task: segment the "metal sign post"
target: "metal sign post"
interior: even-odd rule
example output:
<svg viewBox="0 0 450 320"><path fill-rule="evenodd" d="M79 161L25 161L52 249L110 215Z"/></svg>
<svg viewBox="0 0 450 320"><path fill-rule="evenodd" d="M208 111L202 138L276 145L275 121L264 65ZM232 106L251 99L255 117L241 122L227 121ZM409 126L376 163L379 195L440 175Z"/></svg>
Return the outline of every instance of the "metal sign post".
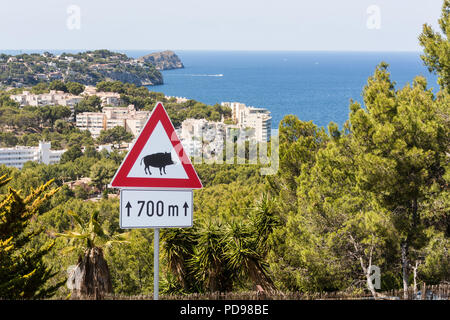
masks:
<svg viewBox="0 0 450 320"><path fill-rule="evenodd" d="M154 231L154 300L158 300L159 298L159 228L155 228Z"/></svg>

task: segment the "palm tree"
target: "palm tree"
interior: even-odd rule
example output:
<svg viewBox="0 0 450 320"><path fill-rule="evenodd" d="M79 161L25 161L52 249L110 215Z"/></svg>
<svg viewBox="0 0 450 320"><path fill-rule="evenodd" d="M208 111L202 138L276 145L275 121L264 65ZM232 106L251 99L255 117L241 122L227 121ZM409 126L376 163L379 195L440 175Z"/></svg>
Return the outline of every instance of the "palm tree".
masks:
<svg viewBox="0 0 450 320"><path fill-rule="evenodd" d="M229 266L233 271L238 273L239 278L249 277L256 289L259 285L265 291L273 291L276 289L272 280L269 275L268 266L265 259L270 247L270 236L274 228L279 225L279 220L273 209L273 203L267 194L263 194L260 200L257 202L250 215L250 223L240 222L233 222L228 224L226 231L226 249L225 251Z"/></svg>
<svg viewBox="0 0 450 320"><path fill-rule="evenodd" d="M225 224L215 220L203 221L197 221L197 228L165 230L162 235L163 245L169 268L187 292L204 289L213 292L219 291L224 292L232 290L234 284L238 281L250 279L256 287L260 286L265 291L274 291L275 287L269 275L268 266L265 259L270 247L270 236L274 228L279 225L279 219L274 213L272 201L266 194L261 199L252 210L249 219L242 222L229 222Z"/></svg>
<svg viewBox="0 0 450 320"><path fill-rule="evenodd" d="M227 225L225 236L225 254L230 271L231 270L236 273L238 278L250 278L255 287L259 286L265 291L274 291L275 287L271 279L268 274L267 265L264 260L264 256L260 246L258 244L260 238L253 227L243 222L233 222Z"/></svg>
<svg viewBox="0 0 450 320"><path fill-rule="evenodd" d="M79 255L78 263L69 276L68 283L73 291L72 298L79 298L92 296L99 298L106 293L113 293L111 278L109 269L102 250L116 243L125 243L129 233L109 235L107 231L103 229L98 220L98 211L93 212L88 222L86 222L76 213L69 211L68 214L72 217L76 224L75 230L55 234L69 239L69 245L64 251L68 251L76 249L81 249L83 253Z"/></svg>
<svg viewBox="0 0 450 320"><path fill-rule="evenodd" d="M281 225L279 216L275 213L273 200L269 198L268 194L264 193L261 198L257 202L255 207L250 218L251 220L252 227L256 233L257 237L257 246L259 251L264 255L266 255L270 247L270 236L275 228Z"/></svg>
<svg viewBox="0 0 450 320"><path fill-rule="evenodd" d="M194 279L189 275L188 262L192 255L197 242L196 237L196 229L192 227L190 228L172 228L164 229L161 234L162 248L167 260L169 270L174 274L176 278L182 285L185 292L191 291L196 285Z"/></svg>
<svg viewBox="0 0 450 320"><path fill-rule="evenodd" d="M197 281L204 284L205 289L211 292L222 292L231 291L235 273L228 269L228 265L226 262L225 247L223 227L220 222L215 223L212 221L208 221L200 226L197 237L197 244L195 248L191 259L189 260L188 265Z"/></svg>

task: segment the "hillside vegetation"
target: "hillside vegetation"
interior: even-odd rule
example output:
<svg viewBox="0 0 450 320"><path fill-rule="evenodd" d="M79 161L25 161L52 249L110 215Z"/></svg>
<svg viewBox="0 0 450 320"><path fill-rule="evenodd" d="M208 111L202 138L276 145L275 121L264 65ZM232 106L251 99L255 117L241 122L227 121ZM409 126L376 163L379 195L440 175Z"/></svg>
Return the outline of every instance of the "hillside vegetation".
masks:
<svg viewBox="0 0 450 320"><path fill-rule="evenodd" d="M55 55L47 52L43 54L22 54L13 56L4 54L0 54L0 83L6 86L12 86L17 87L34 85L40 82L49 82L54 80L58 80L78 82L87 85L94 85L98 82L104 80L117 80L138 85L155 85L164 83L161 73L157 70L153 64L130 58L123 54L104 50L90 51L82 52L76 54L66 53L59 55Z"/></svg>

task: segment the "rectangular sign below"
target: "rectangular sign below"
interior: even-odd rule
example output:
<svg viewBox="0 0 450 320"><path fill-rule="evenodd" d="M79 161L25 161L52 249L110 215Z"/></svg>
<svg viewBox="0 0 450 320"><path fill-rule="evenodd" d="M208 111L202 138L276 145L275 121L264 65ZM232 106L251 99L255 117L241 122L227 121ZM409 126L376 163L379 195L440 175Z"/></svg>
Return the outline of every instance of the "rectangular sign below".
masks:
<svg viewBox="0 0 450 320"><path fill-rule="evenodd" d="M191 227L193 224L193 194L192 190L145 190L123 189L120 192L120 228L124 229L133 228L153 228L176 227Z"/></svg>

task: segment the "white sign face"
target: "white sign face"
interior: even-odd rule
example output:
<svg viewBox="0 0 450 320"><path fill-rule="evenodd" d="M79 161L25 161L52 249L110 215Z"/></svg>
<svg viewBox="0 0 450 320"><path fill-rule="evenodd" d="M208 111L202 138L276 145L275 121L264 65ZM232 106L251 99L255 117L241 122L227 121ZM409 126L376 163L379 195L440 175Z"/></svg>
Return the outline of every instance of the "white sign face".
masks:
<svg viewBox="0 0 450 320"><path fill-rule="evenodd" d="M135 228L152 228L175 227L191 227L193 223L193 194L192 190L144 190L122 189L120 193L120 226L122 229Z"/></svg>
<svg viewBox="0 0 450 320"><path fill-rule="evenodd" d="M142 150L135 163L126 177L137 178L148 178L171 179L189 179L176 152L162 125L161 122L158 122L151 135Z"/></svg>

